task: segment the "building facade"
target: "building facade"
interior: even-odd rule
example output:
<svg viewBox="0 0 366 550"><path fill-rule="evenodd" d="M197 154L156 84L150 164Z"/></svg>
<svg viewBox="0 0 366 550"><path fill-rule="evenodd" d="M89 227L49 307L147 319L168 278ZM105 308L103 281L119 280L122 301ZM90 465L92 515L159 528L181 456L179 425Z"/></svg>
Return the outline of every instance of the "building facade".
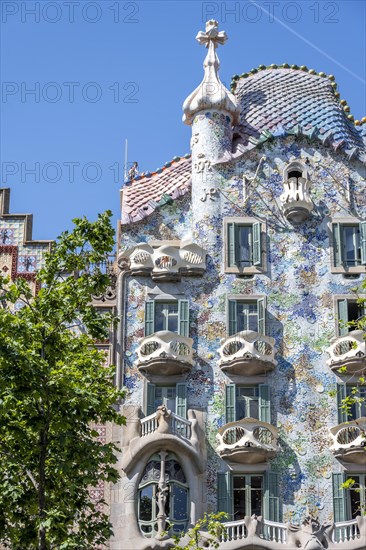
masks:
<svg viewBox="0 0 366 550"><path fill-rule="evenodd" d="M231 92L219 80L216 49L228 38L212 20L196 39L207 48L202 84L183 102L184 122L192 127L191 154L176 158L155 172L135 177L121 189L121 229L118 242L119 282L118 306L121 317L117 378L128 390L122 410L128 420L125 428L116 429L113 437L121 447L119 463L123 478L111 491L111 515L114 531L111 548L116 550L172 548L171 533L186 529L207 511L228 513L227 533L219 548L364 548L366 543L365 508L366 504L365 391L358 380L366 368L364 333L356 326L347 326L365 313L357 300L366 271L365 121L354 121L345 102L339 100L334 77L296 66L262 66L233 79ZM340 403L356 386L358 399L347 417ZM341 489L341 484L351 477L355 482L350 489Z"/></svg>

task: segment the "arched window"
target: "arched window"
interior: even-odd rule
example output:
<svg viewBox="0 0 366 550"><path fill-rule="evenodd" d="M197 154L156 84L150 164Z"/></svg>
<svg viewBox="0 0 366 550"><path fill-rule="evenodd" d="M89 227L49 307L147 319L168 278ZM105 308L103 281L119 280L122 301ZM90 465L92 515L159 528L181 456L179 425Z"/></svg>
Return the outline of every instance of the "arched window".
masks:
<svg viewBox="0 0 366 550"><path fill-rule="evenodd" d="M138 489L138 520L142 534L146 537L153 537L166 530L170 530L175 533L181 532L187 528L188 522L189 491L184 472L174 454L163 451L151 457L144 470Z"/></svg>

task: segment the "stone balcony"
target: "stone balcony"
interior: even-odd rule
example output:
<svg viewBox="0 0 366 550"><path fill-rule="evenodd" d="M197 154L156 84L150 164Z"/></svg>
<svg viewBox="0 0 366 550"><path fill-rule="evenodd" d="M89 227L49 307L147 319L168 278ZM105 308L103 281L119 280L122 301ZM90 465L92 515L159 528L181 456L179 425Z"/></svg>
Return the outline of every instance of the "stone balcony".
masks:
<svg viewBox="0 0 366 550"><path fill-rule="evenodd" d="M330 448L336 458L343 462L357 464L365 466L366 462L366 417L361 418L348 422L343 423L334 427L330 430L333 441L332 445Z"/></svg>
<svg viewBox="0 0 366 550"><path fill-rule="evenodd" d="M270 337L262 335L254 331L248 330L238 333L226 339L223 343L219 350L220 358L220 367L225 373L230 374L250 376L263 374L274 369L277 363L274 357L276 352L274 339Z"/></svg>
<svg viewBox="0 0 366 550"><path fill-rule="evenodd" d="M354 520L336 523L320 524L317 519L307 517L301 525L287 524L265 520L261 517L251 516L238 521L224 523L225 531L221 534L220 550L241 550L245 548L250 548L258 550L273 550L283 548L291 550L298 548L304 548L311 550L364 550L366 546L366 516L358 516Z"/></svg>
<svg viewBox="0 0 366 550"><path fill-rule="evenodd" d="M217 451L222 458L236 463L247 464L253 464L264 463L275 456L279 450L278 443L278 432L277 428L267 423L251 418L245 418L239 421L229 423L220 428L217 436L218 444Z"/></svg>
<svg viewBox="0 0 366 550"><path fill-rule="evenodd" d="M138 361L137 365L141 373L145 375L156 375L165 376L185 374L190 371L194 364L193 355L193 339L188 337L181 336L174 332L166 331L159 331L149 336L142 338L139 342L139 346L137 350L138 357Z"/></svg>
<svg viewBox="0 0 366 550"><path fill-rule="evenodd" d="M155 247L147 243L141 243L123 252L118 260L128 262L132 275L149 276L154 280L163 282L180 280L182 276L200 276L206 271L206 251L200 246L189 241L178 242L174 241L173 244L164 244Z"/></svg>
<svg viewBox="0 0 366 550"><path fill-rule="evenodd" d="M302 177L292 177L283 182L284 187L284 191L280 198L282 205L282 210L286 218L294 224L299 224L306 220L310 215L314 207L309 193L310 187L310 181Z"/></svg>
<svg viewBox="0 0 366 550"><path fill-rule="evenodd" d="M202 473L204 471L206 458L205 441L203 436L204 420L204 414L201 409L188 409L186 419L168 409L165 405L159 406L153 414L143 417L140 407L133 405L124 405L122 412L126 418L126 425L122 427L121 442L121 467L125 472L129 472L155 452L162 448L173 452L193 462Z"/></svg>
<svg viewBox="0 0 366 550"><path fill-rule="evenodd" d="M326 362L334 372L342 367L346 367L347 371L347 374L361 373L366 370L366 353L365 332L361 330L355 330L349 332L347 335L333 339L330 346L327 351L331 358Z"/></svg>

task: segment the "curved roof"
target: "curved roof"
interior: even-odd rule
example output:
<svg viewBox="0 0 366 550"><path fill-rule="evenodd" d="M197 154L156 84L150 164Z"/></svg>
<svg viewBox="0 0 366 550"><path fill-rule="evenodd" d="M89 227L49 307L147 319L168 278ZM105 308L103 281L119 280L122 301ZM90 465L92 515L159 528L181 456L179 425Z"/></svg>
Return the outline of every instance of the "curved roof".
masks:
<svg viewBox="0 0 366 550"><path fill-rule="evenodd" d="M172 202L172 200L184 195L191 188L191 156L188 154L183 157L175 157L171 162L167 162L164 167L159 169L153 173L146 173L139 176L134 180L126 183L122 189L122 208L121 223L126 224L138 222L152 213L156 208Z"/></svg>
<svg viewBox="0 0 366 550"><path fill-rule="evenodd" d="M240 78L236 76L235 87L235 94L240 107L240 122L234 129L235 138L232 155L224 160L228 161L238 157L244 152L269 139L289 134L302 135L318 139L332 146L335 150L343 149L350 158L357 157L365 162L365 141L363 129L355 126L353 121L349 120L345 111L338 99L334 89L337 85L326 77L304 71L287 68L268 68Z"/></svg>

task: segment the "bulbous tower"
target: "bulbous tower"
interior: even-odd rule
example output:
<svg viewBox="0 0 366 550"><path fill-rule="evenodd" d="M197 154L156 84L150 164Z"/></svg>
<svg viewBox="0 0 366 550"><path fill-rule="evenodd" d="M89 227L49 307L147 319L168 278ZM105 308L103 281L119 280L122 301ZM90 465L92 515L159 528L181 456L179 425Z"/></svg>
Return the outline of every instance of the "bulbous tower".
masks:
<svg viewBox="0 0 366 550"><path fill-rule="evenodd" d="M220 194L219 189L220 177L215 167L219 160L225 159L231 153L232 145L232 126L238 123L240 113L234 96L221 82L218 73L220 64L216 52L218 45L223 45L227 39L226 32L218 30L218 21L211 20L206 23L206 32L200 31L196 38L199 43L205 46L208 50L204 63L204 77L200 85L188 96L183 105L184 116L183 121L187 124L192 126L191 148L192 152L192 201L193 223L193 237L198 237L200 227L206 223L208 219L220 212ZM213 245L214 236L212 232L208 238L207 246Z"/></svg>

